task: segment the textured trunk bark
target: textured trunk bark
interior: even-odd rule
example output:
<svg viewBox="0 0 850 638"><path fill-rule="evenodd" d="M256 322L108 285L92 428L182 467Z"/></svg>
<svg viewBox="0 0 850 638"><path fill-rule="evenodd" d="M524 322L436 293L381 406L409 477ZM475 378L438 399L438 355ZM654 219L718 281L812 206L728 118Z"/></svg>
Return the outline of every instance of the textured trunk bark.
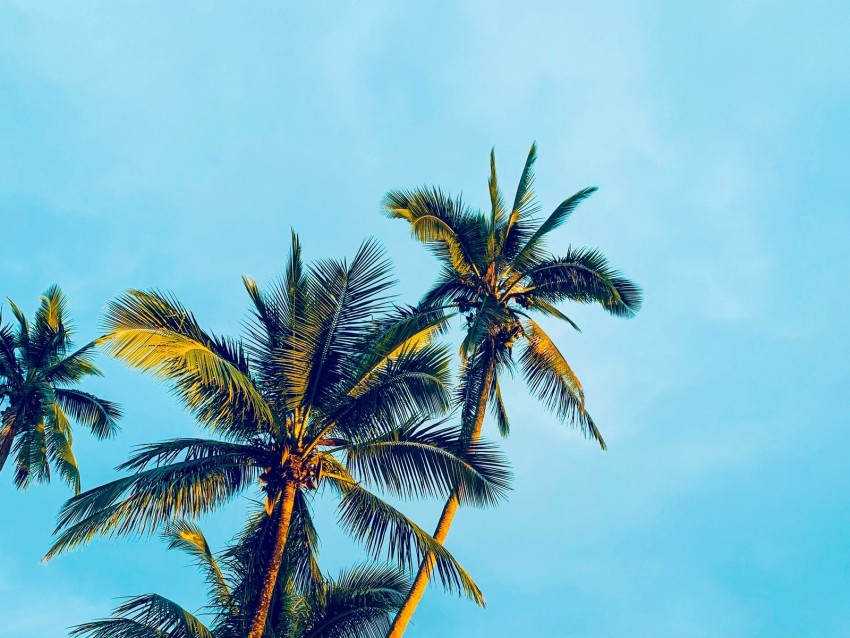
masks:
<svg viewBox="0 0 850 638"><path fill-rule="evenodd" d="M275 533L275 541L272 555L263 572L262 587L246 638L262 638L271 602L281 565L289 529L297 487L295 481L287 481L280 499L278 518Z"/></svg>
<svg viewBox="0 0 850 638"><path fill-rule="evenodd" d="M15 421L11 414L11 410L7 409L0 413L2 417L0 420L0 470L2 470L10 452L15 434L14 427Z"/></svg>
<svg viewBox="0 0 850 638"><path fill-rule="evenodd" d="M426 589L434 563L434 556L430 553L421 564L409 594L394 620L387 638L400 638L404 633ZM483 424L489 396L489 391L495 371L495 363L492 359L489 363L477 409L476 418L471 435L471 441L479 440ZM454 491L444 507L433 537L442 545L446 539L459 505L459 499Z"/></svg>

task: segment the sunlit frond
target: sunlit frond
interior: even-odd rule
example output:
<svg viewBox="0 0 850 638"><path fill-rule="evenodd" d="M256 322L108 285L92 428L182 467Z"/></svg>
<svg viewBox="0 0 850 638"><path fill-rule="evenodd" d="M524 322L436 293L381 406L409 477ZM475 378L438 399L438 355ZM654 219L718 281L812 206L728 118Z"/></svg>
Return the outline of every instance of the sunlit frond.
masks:
<svg viewBox="0 0 850 638"><path fill-rule="evenodd" d="M384 210L389 217L408 221L411 226L411 233L416 239L426 244L437 257L452 265L455 270L464 275L480 274L479 266L485 259L488 230L484 216L471 212L459 198L454 200L437 188L421 188L411 191L391 191L384 197Z"/></svg>
<svg viewBox="0 0 850 638"><path fill-rule="evenodd" d="M201 329L193 315L171 296L157 292L130 291L108 305L105 323L108 334L100 340L105 350L134 368L144 371L169 382L186 407L198 418L207 424L225 431L244 429L245 423L253 423L255 431L270 428L273 420L270 408L254 384L239 342L210 336Z"/></svg>
<svg viewBox="0 0 850 638"><path fill-rule="evenodd" d="M192 557L204 573L210 592L210 598L215 606L227 606L231 595L231 590L219 565L201 529L193 522L182 519L168 524L162 534L168 545L168 549L176 549L182 551Z"/></svg>
<svg viewBox="0 0 850 638"><path fill-rule="evenodd" d="M552 340L534 321L529 319L524 327L526 336L525 344L519 364L530 390L534 394L550 409L555 412L559 419L565 420L579 428L587 436L595 440L605 449L605 443L599 431L585 408L583 391L578 378Z"/></svg>
<svg viewBox="0 0 850 638"><path fill-rule="evenodd" d="M257 468L246 465L241 455L222 454L177 462L161 467L155 467L84 492L68 501L60 511L56 531L58 538L46 556L46 560L86 543L96 536L132 535L149 533L178 518L193 518L210 511L231 499L255 481L260 474Z"/></svg>
<svg viewBox="0 0 850 638"><path fill-rule="evenodd" d="M53 412L46 420L46 435L47 451L49 459L54 465L62 478L74 491L75 495L80 493L81 487L80 471L72 447L72 437L70 424L67 417L58 404L52 404Z"/></svg>

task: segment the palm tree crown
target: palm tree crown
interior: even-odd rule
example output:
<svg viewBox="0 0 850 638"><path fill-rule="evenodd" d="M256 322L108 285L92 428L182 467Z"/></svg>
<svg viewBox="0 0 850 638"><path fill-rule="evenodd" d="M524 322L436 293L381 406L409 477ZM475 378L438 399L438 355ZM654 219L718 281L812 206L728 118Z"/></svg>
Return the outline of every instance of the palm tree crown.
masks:
<svg viewBox="0 0 850 638"><path fill-rule="evenodd" d="M543 221L535 218L539 209L533 191L536 145L531 146L512 205L508 207L498 185L494 152L490 157L490 214L471 209L459 198L452 198L437 188L421 188L410 191L390 191L383 200L387 216L409 222L412 235L426 245L443 265L437 281L421 302L424 308L456 308L465 316L466 330L461 349L462 369L458 393L464 439L472 444L479 438L488 404L503 437L511 430L500 387L500 372L519 367L532 393L561 419L570 422L605 449L605 441L587 410L581 383L562 353L532 315L552 316L578 329L575 323L556 306L563 302L597 303L614 316L631 318L641 306L641 289L610 266L605 256L597 249L569 248L560 258L546 251L546 240L596 188L585 188L565 200ZM389 638L401 637L429 581L432 557L428 557L422 564L406 601L395 620ZM463 492L459 487L445 504L433 538L442 543L447 536ZM513 357L513 347L519 342L521 350L517 362Z"/></svg>
<svg viewBox="0 0 850 638"><path fill-rule="evenodd" d="M94 342L73 351L73 327L66 317L66 299L58 286L52 286L44 293L32 324L10 299L9 303L18 324L16 328L0 321L0 471L12 452L15 457L14 483L20 489L25 489L33 482L49 482L51 475L51 465L77 494L80 490L80 472L72 447L71 421L88 426L96 437L102 439L115 435L121 411L116 404L75 388L86 376L99 376L101 371L93 364Z"/></svg>
<svg viewBox="0 0 850 638"><path fill-rule="evenodd" d="M466 316L466 334L460 351L466 366L462 394L465 426L473 427L479 397L485 394L492 398L493 412L502 435L509 433L509 423L500 392L498 370L513 366L512 350L516 342L522 344L518 364L532 392L561 418L575 424L604 447L604 440L586 410L582 386L564 356L533 317L534 313L559 319L578 329L575 323L556 306L563 302L597 303L614 316L630 318L641 308L641 289L610 266L606 257L597 249L568 247L562 257L554 256L545 249L548 235L567 220L578 205L596 191L595 187L584 188L562 202L544 221L535 217L539 209L533 191L536 145L532 145L511 208L507 207L497 181L495 154L491 153L489 186L490 214L472 210L459 198L452 199L437 188L422 188L411 191L392 191L384 197L387 216L408 221L414 237L425 244L443 264L436 284L423 296L424 307L453 306ZM486 375L491 364L495 373ZM483 387L485 376L491 381Z"/></svg>
<svg viewBox="0 0 850 638"><path fill-rule="evenodd" d="M70 499L61 512L57 529L62 532L48 557L90 540L95 535L149 532L179 517L193 518L221 505L254 484L261 488L275 539L258 568L259 587L252 589L250 637L260 638L292 528L311 527L308 496L325 487L339 497L339 523L376 556L385 549L388 557L407 567L430 553L436 556L436 570L443 583L481 601L481 594L467 574L431 536L363 486L366 481L398 497L439 496L461 483L467 503L486 506L502 499L510 479L501 456L486 443L470 449L463 444L460 431L425 425L423 416L442 411L449 405L447 352L430 341L446 320L440 311L418 312L388 304L389 266L376 244L366 241L351 262L321 261L307 270L302 266L298 241L295 235L285 276L265 293L247 278L245 284L254 306L246 342L211 335L173 296L156 292L131 291L109 306L104 348L122 361L166 380L200 423L219 436L215 439L179 439L146 445L120 467L132 474Z"/></svg>
<svg viewBox="0 0 850 638"><path fill-rule="evenodd" d="M208 592L208 604L203 611L205 616L212 616L212 622L208 624L172 600L153 593L131 597L114 609L111 617L82 624L72 629L71 638L241 638L246 624L243 596L246 589L257 584L251 577L257 552L269 539L267 517L260 511L251 517L236 542L215 556L202 532L194 523L183 520L170 524L162 534L170 549L177 549L189 555L203 573ZM360 565L342 572L336 580L315 571L305 583L296 570L281 569L265 634L277 638L355 638L384 636L389 625L389 615L397 610L410 583L399 568L377 565Z"/></svg>

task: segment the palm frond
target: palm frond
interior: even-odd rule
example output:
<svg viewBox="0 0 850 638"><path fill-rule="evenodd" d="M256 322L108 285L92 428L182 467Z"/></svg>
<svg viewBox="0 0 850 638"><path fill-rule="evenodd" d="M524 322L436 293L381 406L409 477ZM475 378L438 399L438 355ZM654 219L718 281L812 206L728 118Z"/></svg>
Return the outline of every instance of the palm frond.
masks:
<svg viewBox="0 0 850 638"><path fill-rule="evenodd" d="M465 275L480 274L479 264L483 264L489 230L483 216L473 214L459 198L454 200L437 188L421 188L411 191L391 191L384 197L384 208L388 217L405 220L410 223L413 237L425 244L440 259L451 265L458 272Z"/></svg>
<svg viewBox="0 0 850 638"><path fill-rule="evenodd" d="M213 634L199 619L176 603L162 596L155 594L147 594L131 598L114 609L111 618L75 626L70 633L71 638L213 638Z"/></svg>
<svg viewBox="0 0 850 638"><path fill-rule="evenodd" d="M437 416L444 413L450 406L449 375L449 353L443 345L430 345L414 351L404 351L380 368L359 388L357 396L349 396L337 406L326 410L336 429L355 439L370 435L377 429L383 431L388 425L402 423L415 416L424 414Z"/></svg>
<svg viewBox="0 0 850 638"><path fill-rule="evenodd" d="M2 411L0 414L0 470L1 472L12 448L13 442L16 435L15 426L15 415L13 411Z"/></svg>
<svg viewBox="0 0 850 638"><path fill-rule="evenodd" d="M189 555L203 571L210 591L210 597L214 605L218 607L227 605L231 595L231 590L219 565L201 529L195 523L182 519L168 524L163 533L163 537L167 541L169 550L177 549Z"/></svg>
<svg viewBox="0 0 850 638"><path fill-rule="evenodd" d="M502 397L498 378L494 376L489 399L489 404L497 425L499 433L502 437L507 437L510 432L510 425L508 415Z"/></svg>
<svg viewBox="0 0 850 638"><path fill-rule="evenodd" d="M595 186L582 189L562 202L540 226L513 259L511 263L512 268L521 271L530 265L543 259L546 255L541 251L547 234L564 224L574 210L586 199L599 189Z"/></svg>
<svg viewBox="0 0 850 638"><path fill-rule="evenodd" d="M475 298L475 285L474 278L461 276L452 268L444 265L437 279L430 289L422 298L420 304L424 307L454 306L462 299Z"/></svg>
<svg viewBox="0 0 850 638"><path fill-rule="evenodd" d="M467 446L459 428L447 428L440 422L430 425L418 420L390 430L382 436L366 442L348 446L345 450L346 465L353 475L392 494L403 498L424 497L445 497L456 489L463 504L483 507L492 506L505 499L510 485L510 473L506 460L496 447L480 439Z"/></svg>
<svg viewBox="0 0 850 638"><path fill-rule="evenodd" d="M270 428L273 420L270 408L252 380L245 356L239 343L231 340L216 338L205 333L190 312L171 296L157 292L130 291L109 304L105 323L108 333L100 342L108 353L135 368L169 382L185 406L202 422L223 431L239 431L250 423L255 431Z"/></svg>
<svg viewBox="0 0 850 638"><path fill-rule="evenodd" d="M17 437L13 446L13 452L16 456L16 463L14 479L14 483L18 489L27 489L33 480L37 483L45 483L50 481L50 470L47 455L46 427L43 419L39 418L37 422L28 425Z"/></svg>
<svg viewBox="0 0 850 638"><path fill-rule="evenodd" d="M410 581L402 571L396 568L381 565L363 564L341 572L336 581L328 581L321 590L308 599L309 617L299 638L384 638L389 628L389 615L399 609L410 586Z"/></svg>
<svg viewBox="0 0 850 638"><path fill-rule="evenodd" d="M357 349L361 356L351 357L353 365L349 376L352 380L352 387L348 394L354 397L363 394L371 381L392 362L408 353L423 349L431 344L435 336L444 332L449 317L440 309L429 309L406 307L398 307L384 317L375 321L373 326L363 338Z"/></svg>
<svg viewBox="0 0 850 638"><path fill-rule="evenodd" d="M477 421L482 396L488 392L486 381L489 369L495 370L497 363L497 356L490 343L485 343L463 362L460 373L460 379L455 394L455 402L460 408L460 413L462 430L465 440L470 440Z"/></svg>
<svg viewBox="0 0 850 638"><path fill-rule="evenodd" d="M566 420L581 429L582 433L598 442L602 449L606 448L604 440L585 407L584 393L578 378L552 340L541 327L529 319L524 327L526 340L519 364L531 392L537 396L547 408L555 412L560 420Z"/></svg>
<svg viewBox="0 0 850 638"><path fill-rule="evenodd" d="M500 260L509 264L517 252L528 240L533 233L534 225L534 215L540 209L536 203L533 189L534 177L534 165L536 161L537 153L536 142L531 147L520 178L511 212L500 233L499 248Z"/></svg>
<svg viewBox="0 0 850 638"><path fill-rule="evenodd" d="M72 447L72 437L70 424L66 416L58 404L53 403L53 414L46 419L47 428L46 435L47 451L50 461L54 464L63 480L73 489L75 495L80 493L81 487L80 471Z"/></svg>
<svg viewBox="0 0 850 638"><path fill-rule="evenodd" d="M530 283L525 292L531 292L536 296L551 303L556 303L567 300L583 303L598 303L612 315L627 318L633 317L642 305L642 293L639 287L610 266L606 257L598 249L569 249L564 257L543 260L528 272Z"/></svg>
<svg viewBox="0 0 850 638"><path fill-rule="evenodd" d="M93 364L95 342L90 342L76 351L56 362L45 371L45 375L48 380L61 384L70 384L78 382L87 376L102 376L101 371Z"/></svg>
<svg viewBox="0 0 850 638"><path fill-rule="evenodd" d="M116 421L122 417L122 411L118 404L100 398L92 394L75 389L65 388L56 388L54 392L56 403L73 419L89 427L94 435L101 439L108 438L115 435L120 429Z"/></svg>
<svg viewBox="0 0 850 638"><path fill-rule="evenodd" d="M446 549L406 516L354 482L328 475L327 482L335 486L341 496L339 511L339 523L377 559L384 552L389 560L394 561L401 567L408 570L425 559L429 554L433 555L433 570L445 588L465 594L479 605L484 605L484 597L469 575L456 561Z"/></svg>
<svg viewBox="0 0 850 638"><path fill-rule="evenodd" d="M312 302L309 315L314 328L307 332L294 334L291 340L293 351L307 353L308 359L300 358L289 362L286 373L288 379L295 379L295 387L304 387L303 396L294 396L292 407L320 404L330 399L327 392L336 387L342 376L341 365L348 356L357 355L357 348L373 317L388 309L388 290L395 282L390 279L390 264L378 243L368 239L360 247L350 265L343 261L323 260L311 266L308 282ZM311 342L305 347L299 344L306 338ZM300 377L305 377L305 383L300 382Z"/></svg>
<svg viewBox="0 0 850 638"><path fill-rule="evenodd" d="M255 481L259 475L259 469L246 465L242 455L222 454L177 462L161 467L154 467L89 490L69 500L60 510L56 531L59 536L45 557L46 560L86 543L96 536L111 536L149 534L176 518L193 518L210 511L231 499Z"/></svg>

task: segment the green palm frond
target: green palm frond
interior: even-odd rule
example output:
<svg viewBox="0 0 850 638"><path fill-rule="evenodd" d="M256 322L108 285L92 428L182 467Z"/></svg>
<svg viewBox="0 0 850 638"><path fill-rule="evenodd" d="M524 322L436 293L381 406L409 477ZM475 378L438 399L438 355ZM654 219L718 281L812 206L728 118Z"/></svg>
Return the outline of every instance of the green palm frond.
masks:
<svg viewBox="0 0 850 638"><path fill-rule="evenodd" d="M418 351L431 344L435 336L443 332L449 317L440 309L422 309L397 307L384 318L374 322L372 328L357 348L361 356L351 358L354 365L349 377L356 381L348 394L352 396L360 396L376 376L393 361L408 353Z"/></svg>
<svg viewBox="0 0 850 638"><path fill-rule="evenodd" d="M50 462L54 464L63 480L73 489L75 495L80 493L81 487L80 471L72 447L72 436L70 424L67 417L58 404L53 403L53 414L46 419L47 430L46 435L47 450Z"/></svg>
<svg viewBox="0 0 850 638"><path fill-rule="evenodd" d="M29 427L19 434L13 445L12 451L16 456L14 483L18 489L26 489L33 481L37 483L47 483L50 479L50 470L47 455L46 427L43 419L39 418L34 426Z"/></svg>
<svg viewBox="0 0 850 638"><path fill-rule="evenodd" d="M479 409L482 394L489 391L486 385L486 378L490 369L496 370L497 356L489 342L485 342L469 357L462 364L459 381L455 393L455 402L459 407L464 439L470 440L476 423L479 418Z"/></svg>
<svg viewBox="0 0 850 638"><path fill-rule="evenodd" d="M488 180L488 187L490 196L491 208L491 218L490 223L491 231L491 235L499 228L506 218L508 214L503 196L499 188L495 160L495 149L491 149L490 158L490 176Z"/></svg>
<svg viewBox="0 0 850 638"><path fill-rule="evenodd" d="M87 376L102 376L101 372L93 363L96 342L92 342L59 360L48 368L45 372L46 378L52 382L64 385L76 383Z"/></svg>
<svg viewBox="0 0 850 638"><path fill-rule="evenodd" d="M521 297L522 304L530 310L534 310L539 312L543 315L553 317L562 321L568 324L577 332L581 332L580 327L569 317L552 304L536 296L532 293ZM515 311L519 316L528 317L528 314L519 311Z"/></svg>
<svg viewBox="0 0 850 638"><path fill-rule="evenodd" d="M0 412L1 419L0 422L0 470L1 472L10 453L16 433L14 429L15 415L11 412Z"/></svg>
<svg viewBox="0 0 850 638"><path fill-rule="evenodd" d="M403 601L404 596L410 586L410 581L402 571L396 568L380 565L363 564L344 571L334 580L326 582L321 589L309 598L308 617L299 638L383 638L389 628L388 614L396 611Z"/></svg>
<svg viewBox="0 0 850 638"><path fill-rule="evenodd" d="M100 341L105 350L131 367L150 373L155 377L168 381L186 407L203 422L223 430L239 430L246 422L255 421L255 429L269 429L273 421L270 408L252 380L245 356L238 342L213 337L203 331L192 314L171 296L157 291L147 292L131 290L109 304L104 322L108 332Z"/></svg>
<svg viewBox="0 0 850 638"><path fill-rule="evenodd" d="M2 315L0 312L0 379L6 379L4 386L14 379L19 382L20 371L17 358L15 353L16 345L16 341L13 326L2 323ZM0 396L4 395L6 390L0 390Z"/></svg>
<svg viewBox="0 0 850 638"><path fill-rule="evenodd" d="M162 596L155 594L146 594L131 598L114 609L111 618L88 623L73 627L69 635L73 638L213 638L213 634L199 619L176 603Z"/></svg>
<svg viewBox="0 0 850 638"><path fill-rule="evenodd" d="M186 460L193 460L209 458L226 457L233 458L240 457L246 465L250 464L260 467L268 463L270 454L262 448L254 445L245 444L201 438L179 438L138 446L129 459L117 467L118 470L125 470L133 472L143 471L147 466L154 466L163 467L176 461L182 456Z"/></svg>
<svg viewBox="0 0 850 638"><path fill-rule="evenodd" d="M450 407L449 376L449 353L443 345L430 345L414 351L405 351L382 367L359 387L357 395L347 397L328 409L328 414L332 417L335 430L355 439L372 436L376 429L383 429L388 424L400 424L415 416L423 414L441 415Z"/></svg>
<svg viewBox="0 0 850 638"><path fill-rule="evenodd" d="M534 180L534 165L536 161L537 153L536 144L532 144L522 172L515 196L511 213L500 231L498 251L498 258L500 262L509 263L522 245L526 243L533 234L535 221L534 216L540 209L536 202L533 188Z"/></svg>
<svg viewBox="0 0 850 638"><path fill-rule="evenodd" d="M583 390L578 378L552 340L538 324L529 319L524 327L526 336L525 345L519 364L531 392L535 395L562 420L565 420L580 428L585 435L597 441L604 450L607 446L595 424L586 410Z"/></svg>
<svg viewBox="0 0 850 638"><path fill-rule="evenodd" d="M112 536L149 533L178 518L193 518L210 511L230 500L258 479L258 468L246 466L241 455L221 454L176 462L160 467L154 467L89 490L69 500L60 510L56 531L60 535L45 557L45 561L88 542L95 536Z"/></svg>
<svg viewBox="0 0 850 638"><path fill-rule="evenodd" d="M598 249L569 249L564 257L545 259L532 268L528 273L530 283L523 292L530 292L542 299L551 303L557 303L568 300L584 303L598 303L612 315L626 318L633 317L639 310L642 304L642 292L638 286L610 267L607 259Z"/></svg>
<svg viewBox="0 0 850 638"><path fill-rule="evenodd" d="M422 297L421 306L426 307L456 306L461 299L469 299L475 295L475 281L473 277L460 275L452 268L444 265L435 283L427 293Z"/></svg>
<svg viewBox="0 0 850 638"><path fill-rule="evenodd" d="M586 199L599 189L595 186L582 189L562 202L540 226L511 261L511 268L522 271L528 266L545 258L545 254L542 250L546 236L552 231L564 224L575 209Z"/></svg>
<svg viewBox="0 0 850 638"><path fill-rule="evenodd" d="M494 377L489 400L492 412L497 424L499 434L503 437L507 437L510 433L510 425L508 416L501 393L500 385L498 379Z"/></svg>
<svg viewBox="0 0 850 638"><path fill-rule="evenodd" d="M454 200L437 188L423 188L412 191L391 191L384 197L384 208L388 217L409 221L412 235L427 246L438 258L450 264L458 272L467 275L473 274L480 275L479 265L484 261L489 230L483 216L472 212L458 199Z"/></svg>
<svg viewBox="0 0 850 638"><path fill-rule="evenodd" d="M340 492L339 523L353 537L364 544L365 548L377 559L384 552L388 560L395 561L401 568L410 569L423 561L426 556L431 555L435 561L432 569L446 589L463 593L479 605L484 606L484 597L469 575L456 561L446 549L406 516L355 482L334 476L328 476L327 481Z"/></svg>
<svg viewBox="0 0 850 638"><path fill-rule="evenodd" d="M342 377L341 365L348 356L356 355L359 343L373 316L383 314L388 308L388 290L394 283L390 278L390 265L376 241L364 242L349 265L344 261L325 260L317 262L310 269L309 283L311 306L308 314L310 327L304 331L297 331L290 340L293 350L305 353L308 357L290 361L286 371L287 379L294 379L293 387L304 387L303 394L294 396L290 406L321 405L329 399L327 392L338 385ZM306 376L305 383L300 383L300 376Z"/></svg>
<svg viewBox="0 0 850 638"><path fill-rule="evenodd" d="M224 607L228 605L231 595L230 587L201 529L193 522L182 519L168 524L163 533L163 538L167 541L169 550L177 549L184 552L194 559L197 565L203 572L210 591L211 603L217 607Z"/></svg>
<svg viewBox="0 0 850 638"><path fill-rule="evenodd" d="M117 404L100 398L94 395L78 390L66 388L56 388L54 392L56 403L73 419L89 427L96 437L102 439L114 436L120 428L116 421L122 417L122 411Z"/></svg>
<svg viewBox="0 0 850 638"><path fill-rule="evenodd" d="M392 494L403 498L445 496L456 488L463 504L483 507L492 506L505 499L510 485L510 475L506 459L495 447L481 440L467 446L459 428L445 428L442 423L427 425L422 420L389 430L386 434L370 441L349 446L345 450L347 467L353 475Z"/></svg>

